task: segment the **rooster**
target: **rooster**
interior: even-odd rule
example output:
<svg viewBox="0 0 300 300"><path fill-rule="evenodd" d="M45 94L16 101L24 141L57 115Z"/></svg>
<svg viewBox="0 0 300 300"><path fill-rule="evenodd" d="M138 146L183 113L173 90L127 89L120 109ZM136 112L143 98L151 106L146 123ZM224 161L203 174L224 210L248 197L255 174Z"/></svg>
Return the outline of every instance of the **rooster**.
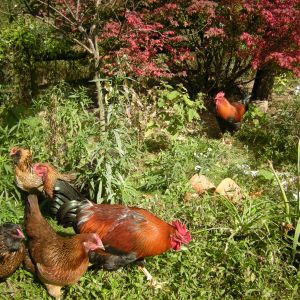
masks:
<svg viewBox="0 0 300 300"><path fill-rule="evenodd" d="M97 233L86 233L75 235L71 237L63 237L55 233L54 231L42 216L40 211L37 197L34 195L29 195L25 207L25 227L29 240L29 257L24 261L29 265L28 269L32 271L32 264L34 267L34 271L45 285L50 295L56 298L61 297L61 288L66 285L75 284L86 271L89 264L89 252L97 249L104 250L102 242Z"/></svg>
<svg viewBox="0 0 300 300"><path fill-rule="evenodd" d="M244 99L243 99L241 103L235 102L230 103L225 97L224 92L219 92L215 97L216 112L216 116L220 129L222 133L227 132L225 131L233 132L237 131L240 127L241 121L244 115L248 108L248 105L250 100L250 96L248 96Z"/></svg>
<svg viewBox="0 0 300 300"><path fill-rule="evenodd" d="M32 170L33 165L32 162L32 154L29 149L25 149L18 147L13 147L10 151L10 155L13 161L14 167L16 185L21 189L27 192L38 191L42 192L44 187L43 186L43 182L41 178L35 174ZM54 173L56 174L57 178L62 179L68 181L73 181L75 178L74 174L62 174L57 171L54 167L48 164L49 168L52 168Z"/></svg>
<svg viewBox="0 0 300 300"><path fill-rule="evenodd" d="M0 281L3 280L13 274L16 269L20 266L24 259L25 253L25 246L23 242L25 238L19 226L11 223L6 223L0 226Z"/></svg>
<svg viewBox="0 0 300 300"><path fill-rule="evenodd" d="M165 222L146 210L135 207L129 207L121 205L96 204L84 199L76 189L66 182L58 179L53 187L54 191L52 210L59 224L66 226L72 226L77 233L84 233L93 232L97 233L103 242L106 252L106 254L95 252L90 255L90 262L102 265L104 269L112 271L135 261L146 276L152 286L156 287L160 287L145 267L143 259L147 257L161 254L171 249L179 250L182 244L188 244L191 240L191 236L184 225L178 221L174 221L170 224ZM42 177L44 185L51 176L51 170L46 165L38 164L33 168L37 175Z"/></svg>

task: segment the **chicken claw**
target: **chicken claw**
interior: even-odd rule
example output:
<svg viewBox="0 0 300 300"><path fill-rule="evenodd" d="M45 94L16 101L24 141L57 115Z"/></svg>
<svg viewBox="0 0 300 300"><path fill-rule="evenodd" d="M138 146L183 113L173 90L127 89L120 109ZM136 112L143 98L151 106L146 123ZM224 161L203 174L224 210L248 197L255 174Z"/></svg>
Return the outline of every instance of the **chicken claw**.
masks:
<svg viewBox="0 0 300 300"><path fill-rule="evenodd" d="M162 288L163 284L164 283L161 283L157 282L145 267L143 267L139 266L139 267L141 270L145 275L147 280L149 281L150 285L151 286L156 289L158 289Z"/></svg>

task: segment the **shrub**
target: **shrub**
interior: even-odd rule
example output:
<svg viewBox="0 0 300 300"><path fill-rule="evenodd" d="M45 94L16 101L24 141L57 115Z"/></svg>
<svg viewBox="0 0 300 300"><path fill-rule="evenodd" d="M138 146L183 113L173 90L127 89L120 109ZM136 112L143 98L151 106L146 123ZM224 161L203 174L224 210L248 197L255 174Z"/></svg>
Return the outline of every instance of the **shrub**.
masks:
<svg viewBox="0 0 300 300"><path fill-rule="evenodd" d="M300 126L299 128L300 116L299 112L300 106L300 97L298 96L291 102L281 102L273 113L269 112L266 114L262 112L257 108L252 106L249 110L246 117L241 130L238 134L239 138L245 142L256 153L257 157L263 160L270 159L277 163L295 162L295 155L297 144L297 138L300 134Z"/></svg>
<svg viewBox="0 0 300 300"><path fill-rule="evenodd" d="M178 85L175 87L165 83L162 84L150 90L149 91L147 96L140 97L137 101L132 101L131 105L133 117L133 124L137 124L137 127L142 140L144 141L148 150L155 151L162 149L166 149L170 144L172 140L177 138L179 134L186 133L191 129L200 128L200 111L205 108L201 93L199 93L195 99L192 99L183 85Z"/></svg>
<svg viewBox="0 0 300 300"><path fill-rule="evenodd" d="M32 149L36 160L43 161L48 161L63 171L74 171L78 173L77 183L83 191L87 193L89 198L112 203L120 201L134 191L126 182L126 175L131 165L130 161L131 153L137 153L124 120L118 117L115 109L119 106L111 106L108 123L108 128L105 133L101 133L98 119L96 115L96 109L91 108L92 102L84 88L74 90L63 83L48 90L35 101L32 109L26 112L14 127L10 128L5 127L0 128L3 133L0 138L2 149L0 158L4 157L5 163L1 165L2 170L7 170L10 191L12 190L13 184L11 165L7 158L8 149L15 144ZM122 106L122 102L117 105Z"/></svg>

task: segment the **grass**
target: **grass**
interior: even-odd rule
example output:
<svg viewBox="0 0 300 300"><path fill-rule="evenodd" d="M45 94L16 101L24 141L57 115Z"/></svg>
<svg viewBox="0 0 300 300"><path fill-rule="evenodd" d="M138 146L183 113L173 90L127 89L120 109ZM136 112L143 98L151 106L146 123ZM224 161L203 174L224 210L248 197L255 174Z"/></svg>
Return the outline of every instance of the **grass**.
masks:
<svg viewBox="0 0 300 300"><path fill-rule="evenodd" d="M155 155L149 153L140 158L133 166L126 180L138 190L126 204L137 205L148 209L165 220L181 219L187 224L193 238L191 243L178 252L171 251L159 256L147 259L147 268L158 280L165 283L163 289L156 290L149 287L143 274L134 265L126 267L116 272L108 272L101 270L89 270L75 286L64 287L64 299L299 299L299 286L300 272L292 265L291 252L291 243L281 234L280 225L284 218L285 210L274 178L266 176L253 177L245 172L246 164L253 170L267 170L269 165L258 165L249 151L232 139L233 146L203 137L184 137L181 141L175 142L170 148ZM188 180L194 172L195 165L201 165L203 174L216 184L226 177L232 177L241 187L246 198L236 206L222 197L206 194L187 202L183 200L184 193L189 190ZM10 289L5 282L0 284L0 299L51 299L42 285L32 275L21 268L8 279ZM1 210L0 223L7 221L23 223L23 204L21 196L0 195ZM59 231L64 231L49 218L50 223Z"/></svg>

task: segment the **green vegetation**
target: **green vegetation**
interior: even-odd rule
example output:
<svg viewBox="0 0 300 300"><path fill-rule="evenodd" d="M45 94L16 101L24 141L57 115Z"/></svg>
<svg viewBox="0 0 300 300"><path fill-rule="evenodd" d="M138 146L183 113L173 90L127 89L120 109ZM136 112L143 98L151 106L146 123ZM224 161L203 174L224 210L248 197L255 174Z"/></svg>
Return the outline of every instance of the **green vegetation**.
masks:
<svg viewBox="0 0 300 300"><path fill-rule="evenodd" d="M132 264L113 273L91 268L76 285L63 288L65 299L299 299L300 231L300 151L298 143L300 135L300 95L294 92L299 82L291 73L283 73L286 68L299 75L298 53L296 48L298 5L295 0L279 2L266 0L230 3L226 1L137 1L109 1L99 8L99 1L34 1L4 0L0 5L0 207L0 224L8 221L24 225L24 193L16 187L9 150L13 146L31 148L35 162L49 162L63 172L77 173L75 185L91 200L110 204L119 203L146 208L167 222L178 218L185 223L192 236L192 242L178 252L170 251L162 255L146 259L148 271L163 284L161 290L150 289L144 275ZM252 104L243 120L241 130L233 136L225 134L223 140L210 138L204 134L205 117L215 118L213 98L217 92L224 91L231 102L250 92L249 84L256 75L256 95L265 94L268 100L273 92L267 114ZM0 300L50 299L43 285L30 273L20 267L6 282L0 283ZM195 166L217 186L224 178L231 177L241 188L244 198L236 203L211 192L186 198L187 193L194 193L188 181L195 173ZM58 232L73 234L73 230L60 227L45 212L45 217ZM288 37L294 39L287 47L281 47ZM269 8L267 16L264 9L267 3ZM284 7L285 15L276 5ZM40 206L47 206L46 199ZM255 71L253 65L262 68Z"/></svg>
<svg viewBox="0 0 300 300"><path fill-rule="evenodd" d="M111 273L100 270L91 270L74 286L64 288L64 299L162 299L232 299L239 298L252 299L297 298L299 276L292 259L292 238L284 235L280 224L285 221L285 207L279 195L280 191L266 159L255 160L253 151L231 137L229 144L199 136L189 136L182 131L177 139L171 139L168 148L154 152L144 151L144 146L134 143L135 131L125 130L127 120L116 118L118 107L111 109L112 126L106 135L99 135L97 112L93 111L85 89L73 89L65 85L59 85L40 96L29 111L25 111L16 126L1 126L1 186L0 203L2 210L0 221L23 222L23 200L13 183L12 167L8 157L8 150L13 144L32 148L35 160L50 161L62 170L80 172L77 184L93 199L101 199L100 195L110 203L121 201L129 205L137 205L150 210L165 220L180 219L187 223L193 239L189 246L178 252L170 252L147 260L148 269L160 281L165 282L163 290L154 290L148 287L144 275L133 265ZM222 197L208 194L185 201L184 194L190 190L188 183L196 165L201 166L201 172L217 185L224 177L232 177L241 187L246 198L236 205ZM0 284L1 299L31 299L33 294L37 299L50 299L42 285L25 270L20 269L8 280L10 288L4 283ZM286 180L293 177L293 172L285 173L279 172L280 180L288 186L287 195L292 198L297 189L297 182ZM49 218L51 224L59 231L66 231ZM250 170L260 171L252 176Z"/></svg>
<svg viewBox="0 0 300 300"><path fill-rule="evenodd" d="M278 163L284 163L288 161L295 162L298 156L294 154L297 152L297 145L296 141L300 134L300 128L299 124L300 120L300 96L296 96L290 100L277 103L275 103L270 112L266 114L256 107L251 107L247 115L246 121L243 125L243 129L238 133L242 141L249 145L257 155L257 158L261 160L271 159Z"/></svg>

